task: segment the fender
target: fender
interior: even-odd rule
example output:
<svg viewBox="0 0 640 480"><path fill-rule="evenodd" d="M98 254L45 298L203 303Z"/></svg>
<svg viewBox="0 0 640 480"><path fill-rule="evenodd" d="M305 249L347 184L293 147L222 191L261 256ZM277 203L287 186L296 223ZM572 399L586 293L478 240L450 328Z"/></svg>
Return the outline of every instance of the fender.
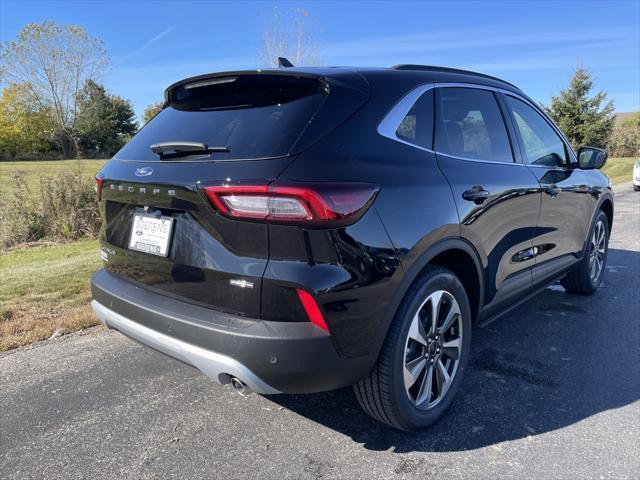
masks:
<svg viewBox="0 0 640 480"><path fill-rule="evenodd" d="M478 316L482 309L481 299L484 298L484 279L479 255L473 246L467 241L459 237L453 238L445 238L435 243L427 249L409 266L403 265L398 270L403 276L386 308L385 313L378 332L375 351L376 357L379 352L395 314L410 287L426 266L438 255L449 250L461 250L468 254L473 260L475 267L479 289L478 296L478 311L474 313Z"/></svg>
<svg viewBox="0 0 640 480"><path fill-rule="evenodd" d="M612 207L612 213L616 212L615 211L614 208L615 206L613 193L610 188L606 188L601 194L599 198L596 206L593 213L592 217L595 217L595 213L600 209L603 203L607 200L611 203Z"/></svg>
<svg viewBox="0 0 640 480"><path fill-rule="evenodd" d="M609 234L610 236L613 226L613 215L615 211L615 205L613 195L610 189L606 189L599 197L596 206L593 211L591 216L590 225L588 231L587 236L584 241L582 251L580 257L581 258L586 254L587 248L589 240L594 224L597 213L601 210L602 206L605 201L610 201L612 208L612 214L611 223L609 226Z"/></svg>

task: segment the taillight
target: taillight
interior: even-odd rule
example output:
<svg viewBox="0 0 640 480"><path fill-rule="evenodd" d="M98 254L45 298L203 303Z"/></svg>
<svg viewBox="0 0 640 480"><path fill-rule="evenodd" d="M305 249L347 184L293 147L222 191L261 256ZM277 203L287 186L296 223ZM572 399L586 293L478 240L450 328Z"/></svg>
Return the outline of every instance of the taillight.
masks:
<svg viewBox="0 0 640 480"><path fill-rule="evenodd" d="M97 201L100 201L101 197L103 178L101 175L96 175L95 179L96 181L95 189L96 191L96 195Z"/></svg>
<svg viewBox="0 0 640 480"><path fill-rule="evenodd" d="M281 184L277 183L257 185L230 185L208 186L203 188L208 198L220 213L233 218L261 220L272 222L282 222L325 225L327 223L342 225L352 223L364 213L373 200L378 190L377 186L370 184L341 182L339 183L301 183Z"/></svg>

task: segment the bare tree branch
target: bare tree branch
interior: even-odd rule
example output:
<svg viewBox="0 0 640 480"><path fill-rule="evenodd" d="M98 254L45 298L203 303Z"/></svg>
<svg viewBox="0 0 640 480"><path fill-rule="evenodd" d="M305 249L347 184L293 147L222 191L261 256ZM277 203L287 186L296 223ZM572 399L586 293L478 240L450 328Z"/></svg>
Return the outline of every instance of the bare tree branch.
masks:
<svg viewBox="0 0 640 480"><path fill-rule="evenodd" d="M309 13L303 9L296 9L291 12L286 12L283 17L276 6L274 10L273 23L263 31L263 43L259 53L260 62L262 66L273 67L278 67L278 57L286 57L296 66L311 66L321 64L317 44L313 37L309 23Z"/></svg>

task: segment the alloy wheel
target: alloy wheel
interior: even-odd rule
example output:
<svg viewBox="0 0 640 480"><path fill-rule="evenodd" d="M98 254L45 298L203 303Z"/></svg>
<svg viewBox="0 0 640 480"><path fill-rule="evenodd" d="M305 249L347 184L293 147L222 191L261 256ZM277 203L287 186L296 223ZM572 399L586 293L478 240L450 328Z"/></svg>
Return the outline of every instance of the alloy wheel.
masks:
<svg viewBox="0 0 640 480"><path fill-rule="evenodd" d="M606 229L604 224L600 219L596 224L592 234L590 245L589 262L589 274L592 282L595 284L600 276L604 265L606 249Z"/></svg>
<svg viewBox="0 0 640 480"><path fill-rule="evenodd" d="M450 387L457 372L462 349L463 323L459 306L455 298L447 291L439 290L430 294L423 302L412 320L405 345L403 370L404 386L410 400L418 409L425 410L432 408L443 399Z"/></svg>

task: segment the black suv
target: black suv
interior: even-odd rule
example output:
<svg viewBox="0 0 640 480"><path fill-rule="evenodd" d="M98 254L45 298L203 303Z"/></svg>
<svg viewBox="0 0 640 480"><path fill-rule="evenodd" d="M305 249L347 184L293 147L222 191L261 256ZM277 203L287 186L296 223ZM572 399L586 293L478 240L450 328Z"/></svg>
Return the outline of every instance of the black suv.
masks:
<svg viewBox="0 0 640 480"><path fill-rule="evenodd" d="M99 241L104 267L92 279L93 309L105 325L199 369L215 381L264 394L317 392L353 385L358 402L372 417L402 430L430 425L444 413L459 388L469 355L472 325L493 319L558 279L569 293L593 294L603 278L614 202L609 179L597 170L608 157L605 151L584 147L576 154L558 129L529 97L507 82L481 74L446 68L404 65L388 69L326 68L292 68L210 74L179 81L166 90L164 107L96 176L99 203L104 222Z"/></svg>

